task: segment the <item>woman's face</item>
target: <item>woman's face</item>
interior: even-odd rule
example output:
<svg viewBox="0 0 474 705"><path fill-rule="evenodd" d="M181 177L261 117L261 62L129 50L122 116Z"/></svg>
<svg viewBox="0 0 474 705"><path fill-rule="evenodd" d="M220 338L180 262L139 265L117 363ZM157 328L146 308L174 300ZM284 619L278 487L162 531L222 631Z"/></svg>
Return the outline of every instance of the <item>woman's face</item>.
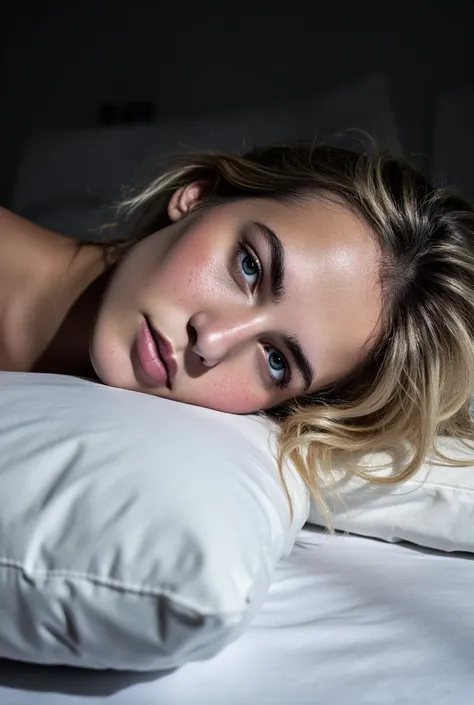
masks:
<svg viewBox="0 0 474 705"><path fill-rule="evenodd" d="M372 334L377 333L381 311L381 294L379 284L379 250L368 227L342 205L311 199L291 205L270 200L250 199L230 202L197 211L193 210L202 196L202 185L197 183L176 192L167 207L172 224L134 245L117 266L102 302L91 340L91 359L97 375L105 384L228 412L247 413L269 408L290 398L322 388L350 371L367 351Z"/></svg>

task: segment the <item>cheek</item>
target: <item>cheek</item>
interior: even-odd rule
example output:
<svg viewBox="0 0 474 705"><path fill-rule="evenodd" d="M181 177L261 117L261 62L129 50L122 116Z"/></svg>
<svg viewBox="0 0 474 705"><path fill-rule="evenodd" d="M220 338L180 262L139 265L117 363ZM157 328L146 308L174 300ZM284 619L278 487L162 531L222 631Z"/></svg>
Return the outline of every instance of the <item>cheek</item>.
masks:
<svg viewBox="0 0 474 705"><path fill-rule="evenodd" d="M151 278L150 285L155 290L166 292L174 298L184 300L190 297L199 299L209 296L216 296L222 288L223 273L225 269L225 254L217 250L215 242L209 242L203 238L197 238L189 236L170 250L157 266Z"/></svg>
<svg viewBox="0 0 474 705"><path fill-rule="evenodd" d="M194 380L195 386L193 390L189 389L189 402L217 410L230 413L253 413L269 406L269 399L266 393L255 388L255 383L244 382L239 375L228 372L221 372L216 366L214 376L208 373L198 380Z"/></svg>

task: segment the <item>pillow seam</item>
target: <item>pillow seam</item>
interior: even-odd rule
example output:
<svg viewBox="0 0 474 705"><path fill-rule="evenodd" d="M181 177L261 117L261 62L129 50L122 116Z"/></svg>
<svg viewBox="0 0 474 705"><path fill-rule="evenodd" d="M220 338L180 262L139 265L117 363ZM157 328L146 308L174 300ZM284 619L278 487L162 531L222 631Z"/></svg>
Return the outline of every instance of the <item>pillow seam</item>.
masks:
<svg viewBox="0 0 474 705"><path fill-rule="evenodd" d="M0 557L0 567L11 568L33 576L37 575L48 578L60 577L67 578L73 578L91 582L100 586L150 597L166 597L188 609L194 610L204 617L217 617L222 616L222 612L206 612L201 607L182 599L175 593L165 589L136 585L112 578L106 578L92 574L66 570L53 570L33 568L26 569L22 563L13 559L5 558ZM226 613L226 617L239 614L238 612Z"/></svg>

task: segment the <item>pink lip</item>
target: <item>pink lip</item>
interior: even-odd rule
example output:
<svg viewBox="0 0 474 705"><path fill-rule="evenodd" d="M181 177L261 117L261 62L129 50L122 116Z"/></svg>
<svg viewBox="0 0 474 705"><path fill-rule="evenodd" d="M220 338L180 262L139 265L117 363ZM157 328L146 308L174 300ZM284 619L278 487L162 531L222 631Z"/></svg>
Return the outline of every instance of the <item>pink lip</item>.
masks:
<svg viewBox="0 0 474 705"><path fill-rule="evenodd" d="M142 323L136 346L139 361L143 370L151 381L156 386L166 386L170 388L173 379L177 371L177 365L172 344L159 333L152 325L148 318L144 317Z"/></svg>

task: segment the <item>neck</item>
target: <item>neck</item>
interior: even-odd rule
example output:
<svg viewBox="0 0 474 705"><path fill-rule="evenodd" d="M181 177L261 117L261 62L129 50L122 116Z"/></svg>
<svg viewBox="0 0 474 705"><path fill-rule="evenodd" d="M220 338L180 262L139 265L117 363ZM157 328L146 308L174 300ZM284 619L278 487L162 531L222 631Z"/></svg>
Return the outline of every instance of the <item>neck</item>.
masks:
<svg viewBox="0 0 474 705"><path fill-rule="evenodd" d="M65 270L64 279L59 289L62 293L64 305L56 330L49 344L35 365L34 371L94 378L96 377L90 362L89 351L89 341L101 300L113 270L114 261L111 257L108 262L106 252L101 246L86 245L78 248Z"/></svg>

